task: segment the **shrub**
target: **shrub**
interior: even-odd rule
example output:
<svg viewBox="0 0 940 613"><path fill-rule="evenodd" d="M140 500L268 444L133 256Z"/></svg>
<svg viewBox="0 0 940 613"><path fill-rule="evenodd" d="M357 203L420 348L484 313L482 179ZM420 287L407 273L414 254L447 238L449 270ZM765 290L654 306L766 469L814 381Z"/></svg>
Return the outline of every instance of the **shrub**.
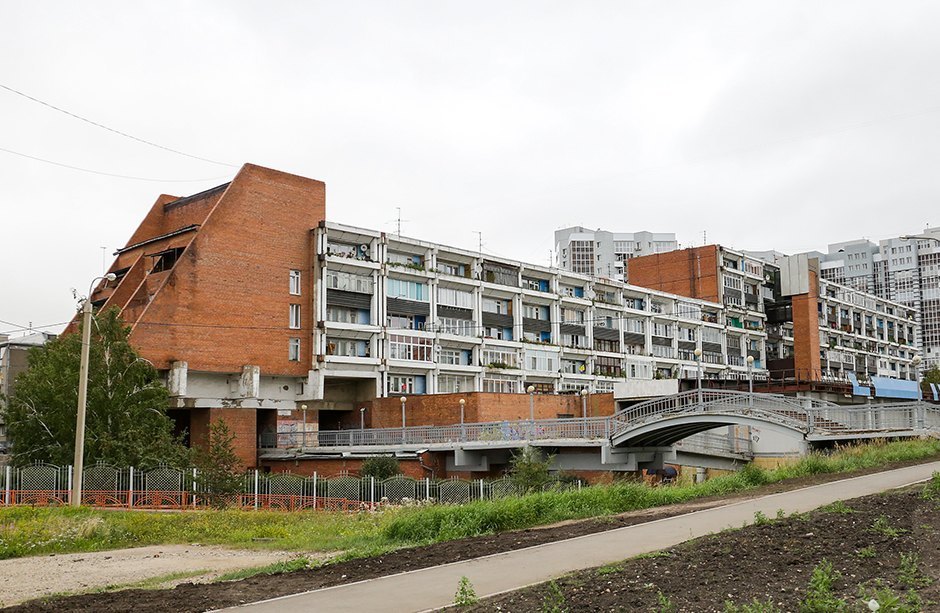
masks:
<svg viewBox="0 0 940 613"><path fill-rule="evenodd" d="M383 480L401 474L400 466L398 460L393 457L374 457L364 461L360 470L360 475L374 478L377 480Z"/></svg>

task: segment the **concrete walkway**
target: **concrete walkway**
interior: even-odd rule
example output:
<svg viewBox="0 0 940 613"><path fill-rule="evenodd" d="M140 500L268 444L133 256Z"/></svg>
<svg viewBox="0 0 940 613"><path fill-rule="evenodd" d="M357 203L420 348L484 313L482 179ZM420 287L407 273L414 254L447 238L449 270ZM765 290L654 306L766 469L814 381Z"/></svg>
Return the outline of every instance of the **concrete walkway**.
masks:
<svg viewBox="0 0 940 613"><path fill-rule="evenodd" d="M687 540L752 523L757 511L773 518L780 508L787 514L809 511L833 502L874 494L927 479L936 471L940 471L940 461L848 479L762 497L627 527L488 556L245 605L238 609L260 613L341 612L413 612L430 610L451 604L461 576L468 577L480 598L550 580L570 572L618 562L637 555L671 547Z"/></svg>

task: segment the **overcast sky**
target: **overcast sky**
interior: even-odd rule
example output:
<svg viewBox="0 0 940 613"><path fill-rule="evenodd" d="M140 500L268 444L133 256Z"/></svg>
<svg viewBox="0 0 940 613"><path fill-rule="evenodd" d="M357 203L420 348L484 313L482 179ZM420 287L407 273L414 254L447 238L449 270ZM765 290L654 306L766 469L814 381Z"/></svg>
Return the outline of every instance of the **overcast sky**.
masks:
<svg viewBox="0 0 940 613"><path fill-rule="evenodd" d="M196 156L236 165L251 162L326 181L328 219L392 232L399 206L405 235L475 249L479 229L488 253L546 265L555 229L576 224L613 230L675 232L683 246L714 242L737 248L796 252L864 236L873 239L918 231L935 222L940 157L940 2L701 2L254 2L4 2L0 30L0 84L121 131ZM70 287L84 294L92 278L102 273L102 253L123 246L159 193L187 195L229 180L235 169L163 151L94 127L0 88L0 148L90 170L159 180L130 180L75 171L0 151L0 320L22 325L64 323L75 311ZM0 333L16 329L0 322Z"/></svg>

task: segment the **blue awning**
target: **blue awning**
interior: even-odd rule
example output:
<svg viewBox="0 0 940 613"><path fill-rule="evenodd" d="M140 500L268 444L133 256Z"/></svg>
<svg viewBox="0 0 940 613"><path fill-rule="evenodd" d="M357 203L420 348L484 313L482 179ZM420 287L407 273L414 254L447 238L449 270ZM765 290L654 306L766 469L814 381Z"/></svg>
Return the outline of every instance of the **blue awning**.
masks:
<svg viewBox="0 0 940 613"><path fill-rule="evenodd" d="M852 390L853 395L865 396L867 397L871 396L870 387L860 385L856 376L854 372L847 372L847 376L850 381L852 385L853 391Z"/></svg>
<svg viewBox="0 0 940 613"><path fill-rule="evenodd" d="M940 401L940 389L937 384L929 383L932 393L934 402Z"/></svg>
<svg viewBox="0 0 940 613"><path fill-rule="evenodd" d="M920 395L917 382L883 377L872 377L871 380L875 387L875 397L918 400Z"/></svg>

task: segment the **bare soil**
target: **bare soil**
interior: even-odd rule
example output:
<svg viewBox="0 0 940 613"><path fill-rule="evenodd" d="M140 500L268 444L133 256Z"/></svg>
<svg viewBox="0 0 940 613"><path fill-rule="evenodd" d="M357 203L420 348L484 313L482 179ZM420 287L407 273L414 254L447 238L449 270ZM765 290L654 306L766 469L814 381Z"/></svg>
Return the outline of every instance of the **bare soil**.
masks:
<svg viewBox="0 0 940 613"><path fill-rule="evenodd" d="M565 522L551 526L458 540L398 550L393 554L327 564L312 569L219 583L182 583L171 589L131 589L113 592L86 594L27 602L4 610L53 612L68 611L104 612L133 610L137 612L156 611L200 612L438 565L443 561L454 562L646 522L723 504L730 500L754 497L925 462L931 458L912 462L900 462L878 468L848 473L815 476L787 481L726 497L714 497L685 504L644 510L610 517ZM695 592L707 592L718 577L707 577L698 582L690 582L691 577L714 566L712 559L730 558L734 563L740 561L736 552L727 555L713 552L696 561L696 566L685 565L682 573L670 569L678 589L686 590L697 585ZM805 537L790 555L792 560L803 559L804 550L812 552L818 549L816 539ZM625 601L621 604L590 605L590 610L648 610ZM637 575L644 585L661 576L655 566ZM778 548L763 541L757 549L758 554L765 557ZM782 572L792 565L788 562L776 564L774 572ZM519 605L525 607L529 597L519 595ZM504 610L527 610L514 605L508 608L496 603ZM28 565L32 558L10 561ZM813 564L808 569L799 567L807 579ZM935 552L934 562L940 565L940 553ZM740 575L741 567L736 563L732 565ZM534 610L540 610L542 603L540 598ZM709 610L692 607L688 611ZM651 562L657 560L638 560L633 562ZM672 556L658 560L673 560ZM729 586L728 593L736 594Z"/></svg>
<svg viewBox="0 0 940 613"><path fill-rule="evenodd" d="M548 584L535 586L488 599L467 610L476 611L628 611L721 612L728 601L739 606L757 601L773 603L779 611L796 611L807 594L808 583L815 567L826 559L839 574L831 590L835 597L844 599L852 611L869 611L859 596L859 588L880 581L902 596L912 587L902 579L901 554L919 555L916 589L923 611L940 611L940 505L921 499L921 487L904 491L855 499L845 504L854 512L844 513L822 511L700 538L650 556L637 557L617 565L575 573ZM880 517L900 533L894 536L871 528Z"/></svg>

